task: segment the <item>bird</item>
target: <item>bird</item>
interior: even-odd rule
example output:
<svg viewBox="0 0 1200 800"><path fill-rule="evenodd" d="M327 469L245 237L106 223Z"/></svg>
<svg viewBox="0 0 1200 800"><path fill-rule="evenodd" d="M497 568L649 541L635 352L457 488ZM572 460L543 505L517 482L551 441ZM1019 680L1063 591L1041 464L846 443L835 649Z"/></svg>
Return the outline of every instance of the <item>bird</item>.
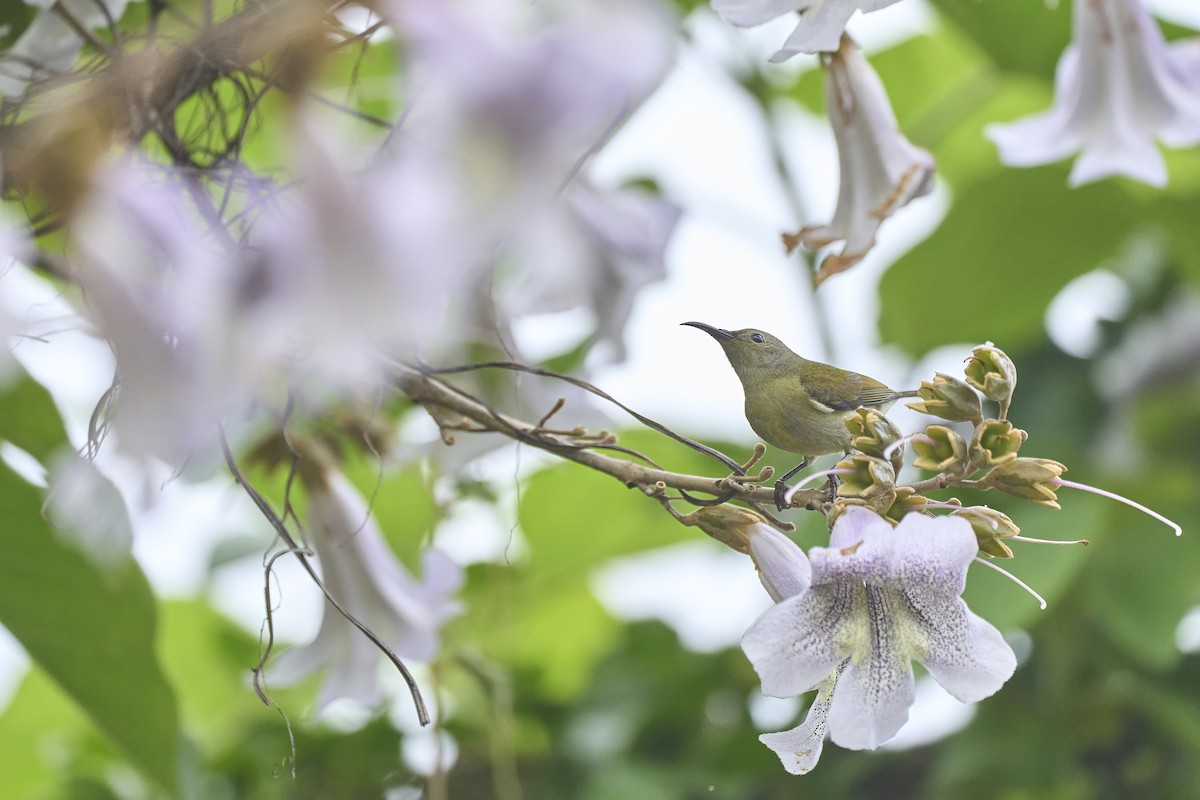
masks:
<svg viewBox="0 0 1200 800"><path fill-rule="evenodd" d="M762 330L750 328L731 331L700 322L690 321L681 324L703 330L719 343L742 384L745 397L745 415L755 433L769 445L804 457L802 462L776 482L776 502L782 508L788 480L811 464L815 457L838 452L850 453L851 435L844 422L861 407L874 408L884 414L898 399L917 396L917 391L897 391L868 376L804 358L790 349L778 338Z"/></svg>

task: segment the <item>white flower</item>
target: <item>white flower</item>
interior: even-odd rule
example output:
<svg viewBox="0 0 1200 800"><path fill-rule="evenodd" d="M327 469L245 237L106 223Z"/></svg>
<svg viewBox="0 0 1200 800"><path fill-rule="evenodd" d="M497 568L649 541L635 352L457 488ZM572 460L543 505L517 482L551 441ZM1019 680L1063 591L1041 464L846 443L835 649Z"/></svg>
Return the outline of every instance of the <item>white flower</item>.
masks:
<svg viewBox="0 0 1200 800"><path fill-rule="evenodd" d="M443 552L430 548L423 553L423 580L419 582L397 561L359 492L341 474L330 474L324 486L310 486L308 540L316 550L325 585L332 596L402 658L429 661L438 653L440 629L444 622L459 612L461 606L450 597L462 583L462 572ZM317 703L320 708L342 697L370 707L381 699L379 677L380 651L327 602L317 636L308 644L283 654L271 667L270 676L275 683L291 684L320 669L327 672Z"/></svg>
<svg viewBox="0 0 1200 800"><path fill-rule="evenodd" d="M799 22L781 49L769 59L773 62L781 62L798 53L811 53L835 51L849 19L857 11L872 12L894 4L897 0L711 0L712 7L721 16L732 24L742 27L758 26L791 11L799 12Z"/></svg>
<svg viewBox="0 0 1200 800"><path fill-rule="evenodd" d="M770 596L777 603L807 591L811 585L812 573L810 562L801 549L788 537L765 522L757 522L744 528L748 551L758 570L760 580Z"/></svg>
<svg viewBox="0 0 1200 800"><path fill-rule="evenodd" d="M880 79L858 47L847 35L836 53L824 57L826 72L826 103L838 149L840 176L839 194L833 220L825 225L808 226L783 238L790 249L800 244L816 248L840 241L845 242L842 252L825 257L817 277L817 283L859 262L874 245L876 233L883 220L913 199L931 191L935 163L931 154L911 144L901 133Z"/></svg>
<svg viewBox="0 0 1200 800"><path fill-rule="evenodd" d="M961 599L967 568L977 551L976 539L966 520L907 515L896 528L867 509L851 508L836 521L828 547L811 549L812 587L769 608L746 633L741 644L762 680L763 693L784 698L820 689L804 725L791 731L763 736L761 741L776 750L788 771L804 773L815 765L826 725L835 744L852 749L872 749L889 740L905 722L914 694L913 660L919 661L950 694L964 702L974 702L993 694L1012 675L1017 661L1012 650L994 627L969 611Z"/></svg>
<svg viewBox="0 0 1200 800"><path fill-rule="evenodd" d="M1175 148L1200 143L1200 68L1191 42L1169 45L1141 0L1075 0L1073 40L1059 62L1055 82L1055 106L1048 111L1013 123L987 126L986 135L998 146L1000 160L1009 166L1026 167L1059 161L1079 151L1069 179L1073 187L1119 174L1160 188L1167 183L1166 167L1154 140Z"/></svg>

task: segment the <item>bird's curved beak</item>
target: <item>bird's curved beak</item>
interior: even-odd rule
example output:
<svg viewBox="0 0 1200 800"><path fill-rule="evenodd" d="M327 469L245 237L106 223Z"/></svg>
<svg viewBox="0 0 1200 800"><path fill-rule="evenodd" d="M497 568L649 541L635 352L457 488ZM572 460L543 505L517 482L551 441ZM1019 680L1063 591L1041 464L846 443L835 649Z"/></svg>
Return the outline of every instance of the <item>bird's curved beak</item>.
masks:
<svg viewBox="0 0 1200 800"><path fill-rule="evenodd" d="M734 339L733 334L727 330L715 327L705 323L693 321L681 323L681 325L694 327L702 330L706 332L714 338L719 340L724 339Z"/></svg>

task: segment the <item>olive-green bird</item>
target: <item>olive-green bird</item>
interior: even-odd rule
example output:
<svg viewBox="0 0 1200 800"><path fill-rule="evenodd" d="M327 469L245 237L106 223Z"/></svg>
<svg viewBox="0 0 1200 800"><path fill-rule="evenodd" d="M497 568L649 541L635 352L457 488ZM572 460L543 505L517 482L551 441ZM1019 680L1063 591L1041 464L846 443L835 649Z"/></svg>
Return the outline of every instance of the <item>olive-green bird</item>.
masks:
<svg viewBox="0 0 1200 800"><path fill-rule="evenodd" d="M814 457L837 452L849 453L851 437L844 421L860 407L875 408L885 413L898 398L918 396L916 391L897 391L870 377L804 358L794 352L774 336L757 329L727 330L695 321L682 323L706 331L720 344L743 385L745 397L745 415L752 428L765 442L783 450L802 455L805 459L777 483L777 499L781 499L787 480L813 462Z"/></svg>

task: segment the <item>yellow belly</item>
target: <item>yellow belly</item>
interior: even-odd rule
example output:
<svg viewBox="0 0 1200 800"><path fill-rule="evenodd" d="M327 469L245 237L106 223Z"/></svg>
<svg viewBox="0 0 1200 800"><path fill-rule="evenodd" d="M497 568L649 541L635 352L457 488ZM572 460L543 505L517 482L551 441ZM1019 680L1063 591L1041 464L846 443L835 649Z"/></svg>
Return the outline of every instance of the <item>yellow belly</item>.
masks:
<svg viewBox="0 0 1200 800"><path fill-rule="evenodd" d="M765 391L748 394L745 406L746 417L755 433L767 443L784 450L806 456L817 456L850 450L850 435L844 420L856 412L825 412L812 405L806 396L779 392Z"/></svg>

